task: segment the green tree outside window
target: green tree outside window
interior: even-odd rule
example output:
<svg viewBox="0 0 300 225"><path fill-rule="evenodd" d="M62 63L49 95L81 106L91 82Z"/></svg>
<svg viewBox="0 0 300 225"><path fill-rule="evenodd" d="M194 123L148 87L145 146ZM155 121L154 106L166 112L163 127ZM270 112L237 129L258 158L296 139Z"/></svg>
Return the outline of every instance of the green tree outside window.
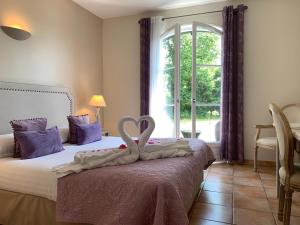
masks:
<svg viewBox="0 0 300 225"><path fill-rule="evenodd" d="M196 62L198 66L196 72L196 93L197 119L201 120L218 119L220 116L220 107L218 106L220 103L221 79L221 67L212 65L218 65L221 52L218 44L221 37L216 33L204 31L199 31L196 36L197 48L196 47L197 55ZM180 119L191 119L192 75L192 37L191 32L186 32L181 34L180 41L180 83L180 98L181 102L180 107ZM174 61L175 57L174 36L171 36L164 39L162 43L163 47L166 51L165 65L163 74L165 83L167 110L170 118L174 119L174 115L173 111L174 107Z"/></svg>

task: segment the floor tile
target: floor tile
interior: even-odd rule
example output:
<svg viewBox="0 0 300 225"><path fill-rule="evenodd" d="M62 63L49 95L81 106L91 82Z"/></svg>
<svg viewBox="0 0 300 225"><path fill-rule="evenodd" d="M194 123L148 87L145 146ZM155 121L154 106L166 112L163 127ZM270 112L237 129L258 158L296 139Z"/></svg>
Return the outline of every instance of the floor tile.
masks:
<svg viewBox="0 0 300 225"><path fill-rule="evenodd" d="M234 176L237 177L253 178L260 178L258 173L253 172L255 171L249 170L234 170Z"/></svg>
<svg viewBox="0 0 300 225"><path fill-rule="evenodd" d="M258 167L258 172L261 173L274 174L274 176L276 172L276 168L274 167Z"/></svg>
<svg viewBox="0 0 300 225"><path fill-rule="evenodd" d="M233 192L239 194L250 197L262 198L266 198L266 194L262 186L252 186L238 185L234 185L233 188Z"/></svg>
<svg viewBox="0 0 300 225"><path fill-rule="evenodd" d="M212 221L227 223L232 223L232 208L230 207L223 206L211 204L201 203L196 203L195 206L194 211L193 209L192 219L196 220L199 219L214 220Z"/></svg>
<svg viewBox="0 0 300 225"><path fill-rule="evenodd" d="M219 192L226 193L232 193L233 189L233 185L231 184L222 183L218 182L207 182L209 181L205 182L203 189L209 191Z"/></svg>
<svg viewBox="0 0 300 225"><path fill-rule="evenodd" d="M214 221L201 219L193 218L192 218L190 222L190 225L227 225L229 224Z"/></svg>
<svg viewBox="0 0 300 225"><path fill-rule="evenodd" d="M265 180L263 179L261 180L264 187L267 188L272 188L276 187L276 179L267 179Z"/></svg>
<svg viewBox="0 0 300 225"><path fill-rule="evenodd" d="M230 176L216 173L210 172L208 175L206 180L209 182L216 182L227 183L232 184L233 182L233 176Z"/></svg>
<svg viewBox="0 0 300 225"><path fill-rule="evenodd" d="M273 217L272 213L256 211L255 210L241 209L236 209L235 207L234 212L234 221L233 221L235 225L276 225L275 221Z"/></svg>
<svg viewBox="0 0 300 225"><path fill-rule="evenodd" d="M293 203L291 209L291 216L295 216L300 217L300 203L294 202ZM270 206L272 211L274 212L272 213L277 213L278 211L278 200L276 199L269 199Z"/></svg>
<svg viewBox="0 0 300 225"><path fill-rule="evenodd" d="M204 174L205 181L202 184L202 191L198 199L193 208L191 215L190 225L226 225L234 223L236 225L281 225L283 224L275 220L278 206L276 184L275 167L270 167L260 166L257 173L253 171L253 166L249 165L233 165L222 163L224 164L213 164ZM293 201L291 221L291 225L299 225L300 213L300 193L296 192L293 195Z"/></svg>
<svg viewBox="0 0 300 225"><path fill-rule="evenodd" d="M265 198L259 198L251 197L240 194L238 194L234 193L233 197L234 201L234 208L238 208L249 209L258 211L271 212L271 211L268 200Z"/></svg>
<svg viewBox="0 0 300 225"><path fill-rule="evenodd" d="M233 167L231 165L225 164L215 164L211 165L208 169L209 173L210 172L214 171L212 170L219 171L222 169L229 170L229 171L232 170L233 172Z"/></svg>
<svg viewBox="0 0 300 225"><path fill-rule="evenodd" d="M233 168L231 167L222 167L224 168L220 167L213 167L208 171L211 172L220 174L232 176L233 174Z"/></svg>
<svg viewBox="0 0 300 225"><path fill-rule="evenodd" d="M237 171L238 170L239 171L243 170L254 171L253 168L253 166L251 165L247 165L249 164L245 165L235 164L237 165L233 165L234 170Z"/></svg>
<svg viewBox="0 0 300 225"><path fill-rule="evenodd" d="M273 188L266 187L265 190L266 194L268 199L277 199L277 188L275 187L271 187Z"/></svg>
<svg viewBox="0 0 300 225"><path fill-rule="evenodd" d="M212 168L218 168L216 167L221 168L233 168L233 165L226 163L213 163L211 167Z"/></svg>
<svg viewBox="0 0 300 225"><path fill-rule="evenodd" d="M234 177L233 179L233 183L239 185L254 186L262 186L261 180L257 178L252 178L238 177Z"/></svg>
<svg viewBox="0 0 300 225"><path fill-rule="evenodd" d="M276 179L276 177L275 172L273 173L259 173L259 175L262 180L275 179Z"/></svg>
<svg viewBox="0 0 300 225"><path fill-rule="evenodd" d="M232 206L232 194L224 193L215 192L207 191L202 191L200 195L200 197L198 201L203 203L207 203L221 205L228 206Z"/></svg>
<svg viewBox="0 0 300 225"><path fill-rule="evenodd" d="M300 223L300 217L296 217L292 216L290 218L290 225L299 225ZM278 218L277 214L273 214L274 218L275 218L276 222L277 225L283 225L283 222L279 221Z"/></svg>

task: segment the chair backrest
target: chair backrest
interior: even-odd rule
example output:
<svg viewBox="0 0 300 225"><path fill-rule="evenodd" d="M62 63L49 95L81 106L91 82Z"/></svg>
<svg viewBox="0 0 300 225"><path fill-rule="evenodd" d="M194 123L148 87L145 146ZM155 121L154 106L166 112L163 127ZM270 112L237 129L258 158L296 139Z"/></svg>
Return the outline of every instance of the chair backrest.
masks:
<svg viewBox="0 0 300 225"><path fill-rule="evenodd" d="M288 176L287 177L294 172L293 160L294 154L294 150L293 135L287 119L283 113L279 108L279 107L274 104L270 104L269 109L273 118L273 121L277 135L279 152L281 167L284 167L285 171Z"/></svg>
<svg viewBox="0 0 300 225"><path fill-rule="evenodd" d="M289 104L282 107L281 109L284 114L289 122L292 123L300 123L300 103L295 103L293 104Z"/></svg>

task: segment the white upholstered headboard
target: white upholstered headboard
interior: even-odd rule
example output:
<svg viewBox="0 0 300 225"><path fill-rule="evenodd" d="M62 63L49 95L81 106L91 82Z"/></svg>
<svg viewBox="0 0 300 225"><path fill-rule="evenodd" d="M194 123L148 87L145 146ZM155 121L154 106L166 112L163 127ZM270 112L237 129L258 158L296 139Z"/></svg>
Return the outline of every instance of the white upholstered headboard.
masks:
<svg viewBox="0 0 300 225"><path fill-rule="evenodd" d="M9 121L17 119L24 119L38 117L46 117L48 122L48 128L55 125L61 128L68 127L67 116L73 113L73 102L72 97L68 89L63 87L58 87L41 85L16 83L4 82L0 82L0 134L12 133Z"/></svg>

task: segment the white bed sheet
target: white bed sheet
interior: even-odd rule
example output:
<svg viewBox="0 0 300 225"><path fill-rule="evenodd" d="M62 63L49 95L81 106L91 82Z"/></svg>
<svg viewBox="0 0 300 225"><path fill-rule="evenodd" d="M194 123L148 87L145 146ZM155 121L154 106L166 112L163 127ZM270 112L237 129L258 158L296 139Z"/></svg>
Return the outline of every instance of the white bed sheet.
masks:
<svg viewBox="0 0 300 225"><path fill-rule="evenodd" d="M33 159L23 160L12 158L0 158L0 189L15 192L23 193L43 197L55 201L57 196L57 177L55 173L51 171L53 167L63 164L72 162L76 152L84 150L89 150L102 149L116 147L124 143L120 137L103 137L103 140L89 144L80 146L67 144L64 145L65 150L61 152Z"/></svg>

